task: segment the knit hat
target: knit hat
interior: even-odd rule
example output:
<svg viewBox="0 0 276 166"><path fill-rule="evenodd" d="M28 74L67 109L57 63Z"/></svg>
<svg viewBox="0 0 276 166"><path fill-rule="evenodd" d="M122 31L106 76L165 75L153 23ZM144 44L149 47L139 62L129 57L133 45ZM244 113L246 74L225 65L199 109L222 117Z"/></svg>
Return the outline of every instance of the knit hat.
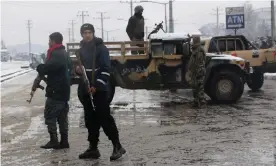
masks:
<svg viewBox="0 0 276 166"><path fill-rule="evenodd" d="M85 30L91 30L93 34L94 32L95 34L95 30L93 25L88 23L83 24L80 29L81 36Z"/></svg>

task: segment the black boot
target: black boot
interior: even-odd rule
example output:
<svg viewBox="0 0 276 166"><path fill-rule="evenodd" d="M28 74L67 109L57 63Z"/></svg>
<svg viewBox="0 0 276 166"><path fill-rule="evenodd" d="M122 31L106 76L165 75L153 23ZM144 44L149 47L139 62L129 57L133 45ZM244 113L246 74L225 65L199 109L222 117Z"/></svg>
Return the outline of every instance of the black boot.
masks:
<svg viewBox="0 0 276 166"><path fill-rule="evenodd" d="M50 134L50 141L46 144L42 146L39 146L44 149L48 149L57 148L59 145L57 134Z"/></svg>
<svg viewBox="0 0 276 166"><path fill-rule="evenodd" d="M112 141L113 145L113 152L111 156L110 155L110 159L111 161L119 159L121 156L122 158L122 155L126 153L126 151L122 146L120 143L120 142L117 138L117 140Z"/></svg>
<svg viewBox="0 0 276 166"><path fill-rule="evenodd" d="M97 159L101 156L96 143L95 145L94 143L94 145L91 143L90 142L89 148L83 153L79 155L79 159L86 159L90 158L93 159Z"/></svg>
<svg viewBox="0 0 276 166"><path fill-rule="evenodd" d="M63 149L70 148L68 140L68 134L67 133L65 134L62 133L61 136L61 140L58 147L55 149Z"/></svg>

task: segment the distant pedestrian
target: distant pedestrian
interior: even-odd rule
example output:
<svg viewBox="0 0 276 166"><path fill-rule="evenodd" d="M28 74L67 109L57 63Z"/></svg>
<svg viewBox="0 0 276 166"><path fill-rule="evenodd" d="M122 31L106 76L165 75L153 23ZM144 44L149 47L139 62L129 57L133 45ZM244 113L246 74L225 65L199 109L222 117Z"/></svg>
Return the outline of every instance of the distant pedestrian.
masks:
<svg viewBox="0 0 276 166"><path fill-rule="evenodd" d="M46 101L44 113L45 123L47 125L48 131L50 135L50 141L46 144L40 147L46 149L52 149L50 148L58 149L69 148L68 135L68 114L69 108L68 103L70 96L70 74L69 76L71 66L70 65L70 58L63 45L62 46L63 36L58 32L54 32L49 37L49 47L47 57L45 64L39 64L37 67L37 71L41 77L47 75L46 83L47 83L46 91L46 95L47 99ZM56 123L60 124L59 125L59 129L62 141L58 142L57 129Z"/></svg>
<svg viewBox="0 0 276 166"><path fill-rule="evenodd" d="M145 35L144 31L145 27L144 18L142 14L143 14L143 10L144 10L142 6L138 5L139 6L136 6L134 10L135 14L129 18L128 24L126 30L126 31L128 35L130 40L133 41L144 41L144 35ZM142 54L145 52L143 51L131 51L132 54L138 54L136 53ZM144 45L142 44L133 44L132 46L144 47Z"/></svg>
<svg viewBox="0 0 276 166"><path fill-rule="evenodd" d="M194 35L193 37L192 35L193 41L192 50L192 54L189 62L189 66L188 66L191 76L191 81L193 92L194 101L193 103L193 107L200 108L202 108L206 106L206 100L204 94L204 80L206 72L205 65L205 53L203 49L202 47L201 49L200 36L198 35Z"/></svg>

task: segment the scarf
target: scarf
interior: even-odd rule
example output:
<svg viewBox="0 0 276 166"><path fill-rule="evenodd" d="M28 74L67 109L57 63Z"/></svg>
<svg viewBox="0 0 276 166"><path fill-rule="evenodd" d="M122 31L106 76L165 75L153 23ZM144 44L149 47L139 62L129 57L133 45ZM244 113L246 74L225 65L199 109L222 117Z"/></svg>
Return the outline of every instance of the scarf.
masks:
<svg viewBox="0 0 276 166"><path fill-rule="evenodd" d="M50 56L52 52L58 48L62 47L64 45L60 44L56 44L52 46L48 49L47 54L47 60L51 58Z"/></svg>

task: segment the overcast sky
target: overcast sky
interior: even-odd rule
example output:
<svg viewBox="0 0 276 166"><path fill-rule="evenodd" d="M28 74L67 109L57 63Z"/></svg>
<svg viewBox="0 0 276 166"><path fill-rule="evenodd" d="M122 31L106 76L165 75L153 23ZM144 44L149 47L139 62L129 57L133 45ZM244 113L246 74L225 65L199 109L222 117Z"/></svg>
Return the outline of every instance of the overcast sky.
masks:
<svg viewBox="0 0 276 166"><path fill-rule="evenodd" d="M129 3L120 3L120 1L71 1L41 1L37 2L33 1L5 1L1 0L1 37L7 45L23 44L28 42L28 37L27 20L30 19L32 23L31 26L31 39L32 43L47 46L49 33L57 31L62 33L64 37L64 43L68 42L68 28L71 28L70 20L74 20L76 23L74 26L74 37L76 41L81 41L80 33L81 17L77 17L78 11L87 11L89 15L85 17L85 22L91 23L97 28L101 28L100 14L96 12L106 12L103 16L109 18L104 20L104 30L109 31L109 40L128 40L125 30L127 21L117 20L119 18L128 20L130 16L130 7ZM221 8L219 21L224 24L225 20L225 7L233 7L242 6L246 1L219 1L197 0L183 1L177 0L173 2L173 16L175 20L175 32L189 32L197 30L202 25L207 23L216 22L216 15L211 15L216 13L215 8L217 7ZM144 7L144 16L146 19L146 26L149 26L149 32L156 23L164 20L164 5L149 3L134 3L134 7L139 4ZM270 0L264 0L260 1L250 1L253 5L254 8L270 7ZM101 37L101 30L96 28L96 35ZM104 37L106 40L106 31ZM158 1L161 2L169 2L167 1ZM134 1L138 2L139 0Z"/></svg>

